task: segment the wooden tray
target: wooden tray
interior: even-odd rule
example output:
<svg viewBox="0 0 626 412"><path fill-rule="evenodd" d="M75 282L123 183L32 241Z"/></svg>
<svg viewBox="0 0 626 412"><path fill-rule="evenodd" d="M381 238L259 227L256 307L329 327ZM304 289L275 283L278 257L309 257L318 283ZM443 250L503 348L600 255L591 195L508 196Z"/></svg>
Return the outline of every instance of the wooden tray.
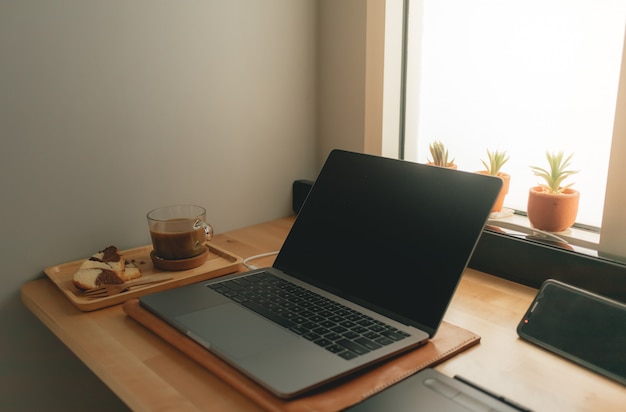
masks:
<svg viewBox="0 0 626 412"><path fill-rule="evenodd" d="M91 311L122 303L130 299L151 293L193 283L234 272L238 270L242 262L241 258L209 242L207 246L209 254L205 263L199 267L183 271L167 272L155 268L150 257L150 253L153 249L151 245L120 251L120 253L125 260L132 262L139 267L142 273L141 279L148 279L152 275L168 273L173 275L173 279L158 283L140 286L114 296L95 299L88 299L83 296L81 291L73 285L72 280L74 274L87 258L46 268L44 272L60 289L75 306L84 311Z"/></svg>

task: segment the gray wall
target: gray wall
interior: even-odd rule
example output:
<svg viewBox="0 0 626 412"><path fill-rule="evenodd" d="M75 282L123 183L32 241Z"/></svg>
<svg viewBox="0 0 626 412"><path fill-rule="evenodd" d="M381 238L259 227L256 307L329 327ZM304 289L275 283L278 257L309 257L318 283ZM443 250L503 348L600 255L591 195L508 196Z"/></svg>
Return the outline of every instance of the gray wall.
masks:
<svg viewBox="0 0 626 412"><path fill-rule="evenodd" d="M315 178L319 164L316 137L316 2L287 0L169 1L70 1L0 0L0 188L1 192L0 234L0 410L84 410L87 400L91 410L110 410L124 407L20 302L19 291L22 284L41 276L44 267L85 257L111 243L125 249L149 243L144 214L151 208L172 203L195 203L208 207L208 218L218 233L290 214L291 182L299 178Z"/></svg>

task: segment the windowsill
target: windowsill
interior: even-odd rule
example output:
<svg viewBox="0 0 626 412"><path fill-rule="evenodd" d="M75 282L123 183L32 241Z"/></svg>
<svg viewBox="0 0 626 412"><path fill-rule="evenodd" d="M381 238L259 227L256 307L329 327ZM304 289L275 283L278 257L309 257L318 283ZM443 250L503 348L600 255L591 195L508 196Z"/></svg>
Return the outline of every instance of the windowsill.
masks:
<svg viewBox="0 0 626 412"><path fill-rule="evenodd" d="M537 288L547 279L556 279L626 303L626 263L600 256L597 249L600 233L582 228L573 228L563 233L556 234L560 241L555 240L552 234L539 233L530 227L526 215L515 214L511 212L503 216L491 216L473 254L469 266L477 270Z"/></svg>
<svg viewBox="0 0 626 412"><path fill-rule="evenodd" d="M518 237L525 238L550 245L574 251L596 257L600 257L598 250L600 235L599 231L576 227L572 227L563 232L555 233L550 233L537 230L531 227L528 217L520 213L516 213L510 209L504 208L502 213L492 213L487 225L496 226L507 234Z"/></svg>

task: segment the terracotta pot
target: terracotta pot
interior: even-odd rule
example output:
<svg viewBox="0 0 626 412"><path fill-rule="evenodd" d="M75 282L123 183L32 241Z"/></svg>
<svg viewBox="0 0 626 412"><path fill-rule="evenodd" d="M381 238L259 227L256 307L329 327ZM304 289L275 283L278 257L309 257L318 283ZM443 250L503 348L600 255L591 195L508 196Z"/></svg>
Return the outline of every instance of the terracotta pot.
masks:
<svg viewBox="0 0 626 412"><path fill-rule="evenodd" d="M561 232L572 226L575 222L579 203L580 193L573 189L566 189L562 194L551 194L540 186L530 188L527 209L528 218L533 228L550 232Z"/></svg>
<svg viewBox="0 0 626 412"><path fill-rule="evenodd" d="M497 173L497 177L501 178L503 182L503 185L499 194L496 200L492 209L492 212L499 212L502 210L505 197L509 190L510 180L510 175L502 172ZM489 175L488 171L478 171L479 174Z"/></svg>

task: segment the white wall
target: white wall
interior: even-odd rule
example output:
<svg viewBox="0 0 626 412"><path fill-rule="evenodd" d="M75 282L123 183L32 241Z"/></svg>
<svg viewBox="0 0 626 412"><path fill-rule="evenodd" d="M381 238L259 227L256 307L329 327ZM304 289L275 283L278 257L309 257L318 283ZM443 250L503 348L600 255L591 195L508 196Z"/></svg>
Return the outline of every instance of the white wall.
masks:
<svg viewBox="0 0 626 412"><path fill-rule="evenodd" d="M615 259L622 262L626 262L626 219L624 219L624 211L626 207L626 193L623 189L624 185L623 181L626 174L626 164L623 160L626 155L626 34L625 34L619 83L612 141L610 161L608 171L607 183L599 250L601 256Z"/></svg>
<svg viewBox="0 0 626 412"><path fill-rule="evenodd" d="M331 150L337 148L379 155L396 156L398 143L397 124L399 118L392 119L393 113L383 116L383 102L388 95L392 100L399 84L399 74L386 76L385 70L389 70L385 56L386 24L401 25L401 17L396 9L401 8L398 0L318 0L318 109L317 125L318 163L322 164ZM391 9L393 13L386 23L386 13ZM397 67L392 50L389 59ZM391 78L390 85L383 83ZM387 126L382 123L396 123ZM388 85L393 90L385 90ZM391 103L386 99L385 104Z"/></svg>
<svg viewBox="0 0 626 412"><path fill-rule="evenodd" d="M318 163L322 164L331 150L337 148L375 154L381 153L382 116L382 95L384 36L384 0L318 0L318 119Z"/></svg>
<svg viewBox="0 0 626 412"><path fill-rule="evenodd" d="M0 410L81 410L89 399L90 410L112 410L123 406L19 301L20 285L38 277L47 266L85 257L111 243L123 249L150 243L144 215L150 208L173 203L195 203L208 207L208 220L221 232L290 214L291 181L302 178L314 178L317 172L315 59L316 2L287 0L169 1L162 0L104 1L0 1L0 188L2 195L0 214L0 335Z"/></svg>
<svg viewBox="0 0 626 412"><path fill-rule="evenodd" d="M318 162L322 164L330 151L336 148L359 151L364 151L365 117L365 72L366 44L364 40L367 14L364 0L319 0L318 71L317 75L319 80L318 99L319 104L318 109Z"/></svg>

